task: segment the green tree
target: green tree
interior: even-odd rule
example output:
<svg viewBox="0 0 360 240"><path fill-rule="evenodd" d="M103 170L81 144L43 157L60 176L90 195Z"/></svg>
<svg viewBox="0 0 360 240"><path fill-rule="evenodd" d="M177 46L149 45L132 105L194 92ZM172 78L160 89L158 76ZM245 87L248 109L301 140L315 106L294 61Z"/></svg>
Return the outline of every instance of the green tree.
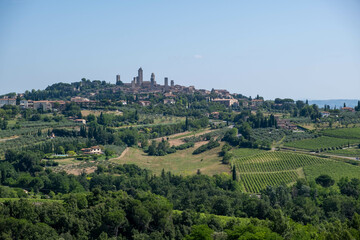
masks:
<svg viewBox="0 0 360 240"><path fill-rule="evenodd" d="M214 231L206 225L195 225L192 227L191 234L186 236L185 239L186 240L212 240L212 235Z"/></svg>
<svg viewBox="0 0 360 240"><path fill-rule="evenodd" d="M237 180L237 176L235 164L232 169L232 177L233 181L236 181Z"/></svg>
<svg viewBox="0 0 360 240"><path fill-rule="evenodd" d="M333 185L334 185L335 181L336 180L334 180L328 175L321 175L315 179L316 183L319 184L324 187L329 187Z"/></svg>

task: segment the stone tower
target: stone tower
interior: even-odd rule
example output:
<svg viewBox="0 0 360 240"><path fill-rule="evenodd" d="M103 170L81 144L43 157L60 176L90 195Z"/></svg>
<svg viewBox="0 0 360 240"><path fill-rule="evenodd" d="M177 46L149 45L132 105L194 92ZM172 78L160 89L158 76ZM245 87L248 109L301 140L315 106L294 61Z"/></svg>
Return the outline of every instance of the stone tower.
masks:
<svg viewBox="0 0 360 240"><path fill-rule="evenodd" d="M169 89L168 79L166 76L164 79L164 83L165 91L168 91Z"/></svg>
<svg viewBox="0 0 360 240"><path fill-rule="evenodd" d="M171 80L171 87L174 87L174 80Z"/></svg>
<svg viewBox="0 0 360 240"><path fill-rule="evenodd" d="M155 79L155 74L153 73L152 72L150 80L151 84L152 89L156 84Z"/></svg>
<svg viewBox="0 0 360 240"><path fill-rule="evenodd" d="M138 81L137 82L139 86L142 86L143 80L143 71L141 67L140 67L138 71Z"/></svg>
<svg viewBox="0 0 360 240"><path fill-rule="evenodd" d="M120 75L116 75L116 85L121 85L121 82Z"/></svg>

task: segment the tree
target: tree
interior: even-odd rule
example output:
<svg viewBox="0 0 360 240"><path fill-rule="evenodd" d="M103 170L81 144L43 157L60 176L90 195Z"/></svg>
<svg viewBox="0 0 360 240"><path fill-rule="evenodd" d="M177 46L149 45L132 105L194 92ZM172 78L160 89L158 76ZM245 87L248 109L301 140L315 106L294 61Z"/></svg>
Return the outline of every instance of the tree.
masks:
<svg viewBox="0 0 360 240"><path fill-rule="evenodd" d="M334 185L335 181L336 180L334 180L328 175L321 175L315 179L316 183L319 184L324 187L329 187L333 185Z"/></svg>
<svg viewBox="0 0 360 240"><path fill-rule="evenodd" d="M192 228L191 234L186 236L185 239L186 240L213 240L212 235L214 231L211 229L206 225L194 225Z"/></svg>
<svg viewBox="0 0 360 240"><path fill-rule="evenodd" d="M18 95L16 99L16 105L19 106L20 104L21 99L19 95Z"/></svg>
<svg viewBox="0 0 360 240"><path fill-rule="evenodd" d="M232 169L232 178L235 182L237 180L237 176L235 164Z"/></svg>

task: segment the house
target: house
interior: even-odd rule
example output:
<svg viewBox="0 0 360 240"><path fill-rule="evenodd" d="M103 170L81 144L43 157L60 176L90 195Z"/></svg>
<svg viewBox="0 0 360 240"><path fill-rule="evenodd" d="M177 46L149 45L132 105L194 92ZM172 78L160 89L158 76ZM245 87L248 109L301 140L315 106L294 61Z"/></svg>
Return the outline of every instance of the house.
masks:
<svg viewBox="0 0 360 240"><path fill-rule="evenodd" d="M175 104L175 100L173 99L165 99L163 100L164 104Z"/></svg>
<svg viewBox="0 0 360 240"><path fill-rule="evenodd" d="M341 110L351 112L355 112L354 108L348 107L344 107L342 108L341 109Z"/></svg>
<svg viewBox="0 0 360 240"><path fill-rule="evenodd" d="M40 109L42 109L44 111L52 110L52 105L50 101L42 100L44 101L33 101L33 108L37 110Z"/></svg>
<svg viewBox="0 0 360 240"><path fill-rule="evenodd" d="M21 109L25 109L28 108L28 101L26 100L20 100L20 105Z"/></svg>
<svg viewBox="0 0 360 240"><path fill-rule="evenodd" d="M101 154L103 153L100 147L98 146L93 146L89 148L84 148L80 150L84 153L82 154Z"/></svg>
<svg viewBox="0 0 360 240"><path fill-rule="evenodd" d="M227 107L233 106L234 105L238 105L238 100L236 99L223 99L217 98L212 100L213 102L217 102L223 104Z"/></svg>
<svg viewBox="0 0 360 240"><path fill-rule="evenodd" d="M219 112L212 112L211 115L213 118L218 119L219 117Z"/></svg>
<svg viewBox="0 0 360 240"><path fill-rule="evenodd" d="M164 96L168 98L174 98L177 97L173 94L171 93L173 92L168 92L170 93L165 93Z"/></svg>
<svg viewBox="0 0 360 240"><path fill-rule="evenodd" d="M74 122L79 123L86 124L86 120L84 119L75 119Z"/></svg>
<svg viewBox="0 0 360 240"><path fill-rule="evenodd" d="M321 116L324 117L329 117L330 116L330 112L324 111L320 112Z"/></svg>
<svg viewBox="0 0 360 240"><path fill-rule="evenodd" d="M127 102L124 100L119 100L118 102L122 104L123 105L127 105Z"/></svg>
<svg viewBox="0 0 360 240"><path fill-rule="evenodd" d="M151 104L151 102L149 101L139 101L139 104L142 106L150 106Z"/></svg>
<svg viewBox="0 0 360 240"><path fill-rule="evenodd" d="M249 105L248 101L246 100L241 100L241 103L243 107L247 108Z"/></svg>
<svg viewBox="0 0 360 240"><path fill-rule="evenodd" d="M277 117L275 117L277 122L277 126L280 128L290 130L297 130L297 126L291 123L289 119L281 119Z"/></svg>
<svg viewBox="0 0 360 240"><path fill-rule="evenodd" d="M253 99L251 102L251 106L254 107L258 107L262 105L263 105L264 101L263 99Z"/></svg>
<svg viewBox="0 0 360 240"><path fill-rule="evenodd" d="M0 100L0 107L3 107L5 105L16 105L16 98L9 98L5 97L1 99Z"/></svg>

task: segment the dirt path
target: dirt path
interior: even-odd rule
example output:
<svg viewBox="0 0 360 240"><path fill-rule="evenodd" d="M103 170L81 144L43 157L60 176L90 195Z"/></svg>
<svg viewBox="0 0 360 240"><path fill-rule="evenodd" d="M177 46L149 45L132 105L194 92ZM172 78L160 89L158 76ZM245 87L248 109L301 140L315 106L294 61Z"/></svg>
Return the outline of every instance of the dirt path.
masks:
<svg viewBox="0 0 360 240"><path fill-rule="evenodd" d="M126 149L121 153L121 155L115 158L109 159L110 160L116 160L120 159L125 156L125 154L129 151L129 147L124 148Z"/></svg>
<svg viewBox="0 0 360 240"><path fill-rule="evenodd" d="M0 139L0 142L4 141L5 143L5 141L15 139L19 137L20 136L11 136L13 137L4 138Z"/></svg>

